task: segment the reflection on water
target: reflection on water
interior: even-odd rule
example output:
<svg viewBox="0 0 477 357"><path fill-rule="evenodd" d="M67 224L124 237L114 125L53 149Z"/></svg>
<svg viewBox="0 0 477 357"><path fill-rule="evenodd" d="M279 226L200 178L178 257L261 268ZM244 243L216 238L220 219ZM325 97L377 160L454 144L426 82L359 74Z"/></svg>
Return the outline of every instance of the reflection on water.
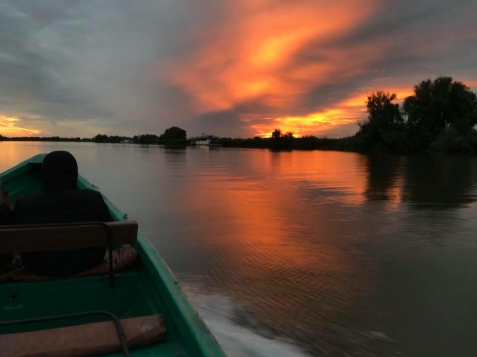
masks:
<svg viewBox="0 0 477 357"><path fill-rule="evenodd" d="M406 179L404 186L404 192L403 199L408 202L414 204L414 208L439 209L446 209L453 207L465 206L475 200L474 191L474 187L477 177L477 171L476 162L473 158L456 156L436 157L411 157L407 158L405 171Z"/></svg>
<svg viewBox="0 0 477 357"><path fill-rule="evenodd" d="M395 203L399 203L401 199L401 188L400 175L405 158L389 155L373 155L368 157L362 157L366 161L367 181L367 187L365 194L368 200L386 200Z"/></svg>
<svg viewBox="0 0 477 357"><path fill-rule="evenodd" d="M276 338L289 339L309 355L326 356L465 356L477 354L477 344L471 335L477 311L477 290L471 284L477 276L475 267L477 211L476 195L477 161L470 157L414 157L378 155L368 157L353 153L316 151L306 152L272 152L261 150L174 148L151 146L60 143L5 143L0 143L2 151L0 171L34 154L60 148L70 150L78 159L80 171L120 207L140 222L140 228L152 241L185 286L194 288L193 298L212 326L223 325L225 320L211 320L211 304L203 311L204 301L229 301L235 308L227 307L227 317L241 329L230 329L251 342L243 327L269 340ZM220 330L219 338L226 345L234 338ZM297 354L296 348L282 348ZM249 353L260 355L256 349Z"/></svg>

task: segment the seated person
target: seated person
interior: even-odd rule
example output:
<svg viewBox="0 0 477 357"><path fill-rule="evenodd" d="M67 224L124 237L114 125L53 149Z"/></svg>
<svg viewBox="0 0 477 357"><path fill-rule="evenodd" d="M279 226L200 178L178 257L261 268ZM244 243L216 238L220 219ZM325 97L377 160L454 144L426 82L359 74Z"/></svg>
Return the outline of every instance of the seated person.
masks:
<svg viewBox="0 0 477 357"><path fill-rule="evenodd" d="M23 224L65 223L99 221L105 222L113 220L107 206L99 192L88 189L81 190L77 189L78 170L76 159L68 152L64 151L54 151L45 156L42 165L43 194L37 194L19 198L16 202L14 210L14 224ZM22 254L22 260L23 266L36 275L58 276L70 276L89 269L99 264L103 261L106 251L106 247L96 247L66 252L49 252L27 253Z"/></svg>

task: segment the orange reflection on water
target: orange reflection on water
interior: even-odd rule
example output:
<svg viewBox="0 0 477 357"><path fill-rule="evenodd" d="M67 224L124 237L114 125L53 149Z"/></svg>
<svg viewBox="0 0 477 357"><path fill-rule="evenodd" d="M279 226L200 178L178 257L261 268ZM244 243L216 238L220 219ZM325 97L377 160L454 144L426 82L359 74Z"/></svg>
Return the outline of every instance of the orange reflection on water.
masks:
<svg viewBox="0 0 477 357"><path fill-rule="evenodd" d="M32 142L22 142L0 141L0 172L6 171L12 167L29 158L40 153L45 153L45 148L44 143Z"/></svg>
<svg viewBox="0 0 477 357"><path fill-rule="evenodd" d="M196 227L196 243L203 251L216 252L221 256L221 266L226 265L233 273L223 284L234 291L234 296L249 303L262 321L279 316L279 321L285 321L292 326L296 320L307 321L312 315L314 321L322 321L323 325L340 314L354 308L356 297L368 283L356 256L350 253L353 247L342 248L349 236L349 231L355 232L353 218L342 213L341 204L356 209L365 201L366 173L361 171L359 155L354 154L327 152L307 152L273 153L266 151L250 151L250 155L245 155L232 165L225 167L209 167L203 170L198 166L194 183L186 187L180 196L181 206L193 212L195 222L188 222L190 227ZM212 267L211 275L215 274Z"/></svg>
<svg viewBox="0 0 477 357"><path fill-rule="evenodd" d="M396 178L395 183L394 181L392 185L388 190L388 197L386 201L387 204L386 207L391 210L396 211L400 209L400 205L402 204L403 200L403 191L404 179L402 174L399 174Z"/></svg>
<svg viewBox="0 0 477 357"><path fill-rule="evenodd" d="M308 189L318 193L316 199L331 200L340 200L335 202L342 204L357 206L361 205L366 199L364 195L367 182L365 172L360 154L332 151L295 151L285 154L283 158L279 158L279 154L270 153L280 164L275 166L274 170L279 170L281 176L286 179L294 181L299 187ZM327 193L336 193L336 196Z"/></svg>

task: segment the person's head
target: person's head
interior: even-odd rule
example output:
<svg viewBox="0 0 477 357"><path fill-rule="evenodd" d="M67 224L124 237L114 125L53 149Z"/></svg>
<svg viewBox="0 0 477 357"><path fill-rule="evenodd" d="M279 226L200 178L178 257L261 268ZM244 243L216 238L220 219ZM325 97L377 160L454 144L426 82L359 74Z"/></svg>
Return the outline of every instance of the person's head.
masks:
<svg viewBox="0 0 477 357"><path fill-rule="evenodd" d="M72 190L77 188L78 168L76 160L72 154L66 151L53 151L45 156L42 166L43 192L51 192L63 190Z"/></svg>

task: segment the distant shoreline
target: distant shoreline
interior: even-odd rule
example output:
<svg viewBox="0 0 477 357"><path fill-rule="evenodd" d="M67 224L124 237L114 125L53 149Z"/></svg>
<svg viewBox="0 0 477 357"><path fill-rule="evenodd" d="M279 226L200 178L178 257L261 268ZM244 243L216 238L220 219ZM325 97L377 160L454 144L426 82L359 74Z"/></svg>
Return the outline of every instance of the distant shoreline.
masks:
<svg viewBox="0 0 477 357"><path fill-rule="evenodd" d="M320 138L312 136L307 136L298 138L288 138L288 140L276 140L272 138L262 138L258 137L242 139L243 138L216 138L217 146L233 148L246 148L269 149L276 151L305 150L329 150L352 151L359 151L349 145L352 141L352 137L340 138L341 139ZM77 142L110 143L137 144L155 145L176 146L191 146L191 139L173 140L142 142L133 138L113 136L114 137L106 137L102 140L98 141L93 138L83 138L45 137L4 137L0 136L0 141L29 142Z"/></svg>
<svg viewBox="0 0 477 357"><path fill-rule="evenodd" d="M336 139L311 137L306 137L302 138L293 138L291 142L297 142L291 146L279 147L273 147L272 138L258 138L241 139L219 138L219 141L224 144L217 146L210 146L214 149L221 148L266 149L275 152L306 151L312 151L316 150L323 151L329 151L350 152L368 155L371 154L390 154L394 155L425 154L436 154L457 155L474 156L475 152L464 152L460 151L456 152L445 152L434 150L429 150L416 152L406 151L397 151L377 150L367 151L357 148L356 137L348 137ZM88 138L54 138L42 137L44 138L30 137L12 138L0 137L0 144L2 141L9 142L71 142L84 143L138 145L147 145L173 147L180 148L197 147L189 143L183 144L151 143L120 142L114 141L97 142ZM310 140L315 143L309 143Z"/></svg>

